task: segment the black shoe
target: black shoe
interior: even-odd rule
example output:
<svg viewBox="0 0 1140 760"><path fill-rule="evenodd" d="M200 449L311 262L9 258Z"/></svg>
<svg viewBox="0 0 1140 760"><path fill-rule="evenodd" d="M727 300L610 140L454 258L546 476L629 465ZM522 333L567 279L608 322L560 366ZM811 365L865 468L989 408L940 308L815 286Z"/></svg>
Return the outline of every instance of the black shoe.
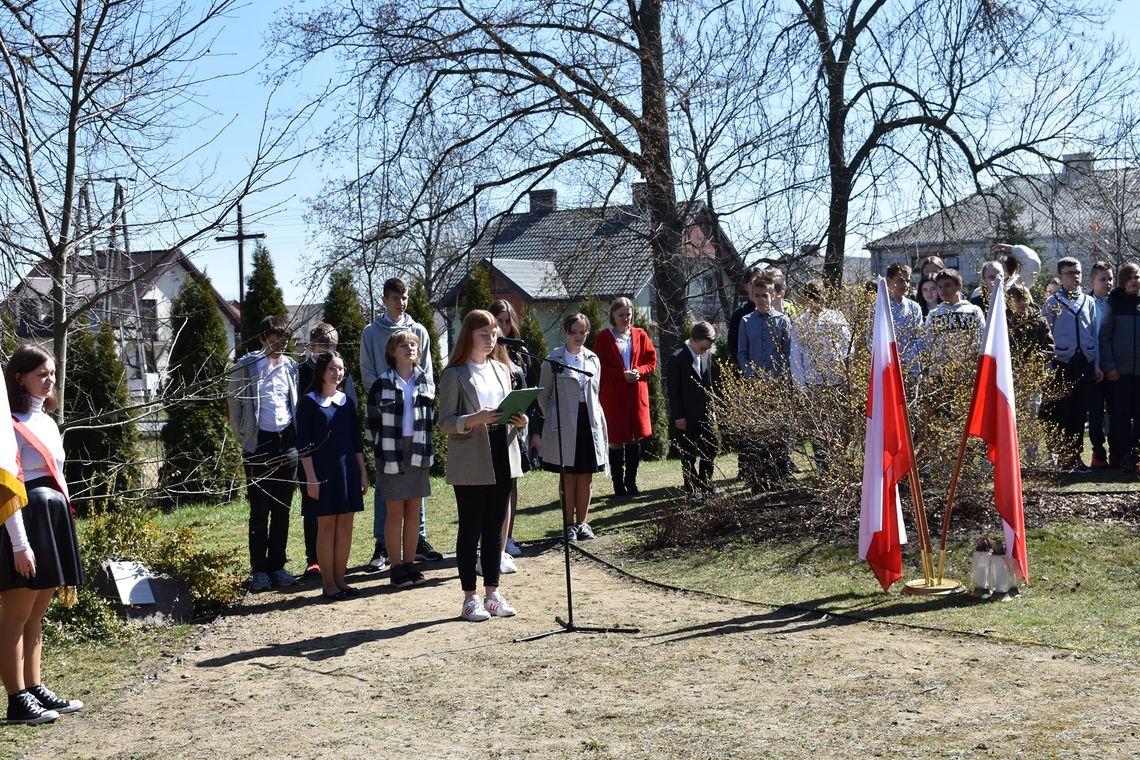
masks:
<svg viewBox="0 0 1140 760"><path fill-rule="evenodd" d="M410 572L411 568L410 564L402 564L391 567L390 576L390 583L393 587L401 589L411 587L414 581L410 576Z"/></svg>
<svg viewBox="0 0 1140 760"><path fill-rule="evenodd" d="M415 561L437 562L443 560L443 555L432 547L425 537L421 536L418 541L415 556Z"/></svg>
<svg viewBox="0 0 1140 760"><path fill-rule="evenodd" d="M29 687L26 691L32 695L44 709L54 711L60 714L67 714L76 712L84 707L84 703L79 700L71 700L62 698L55 694L41 684Z"/></svg>
<svg viewBox="0 0 1140 760"><path fill-rule="evenodd" d="M426 578L423 573L411 567L406 577L410 579L412 586L420 586L426 584Z"/></svg>
<svg viewBox="0 0 1140 760"><path fill-rule="evenodd" d="M33 725L55 721L59 717L59 713L54 710L46 710L30 692L26 689L9 696L6 722L10 724L18 724Z"/></svg>

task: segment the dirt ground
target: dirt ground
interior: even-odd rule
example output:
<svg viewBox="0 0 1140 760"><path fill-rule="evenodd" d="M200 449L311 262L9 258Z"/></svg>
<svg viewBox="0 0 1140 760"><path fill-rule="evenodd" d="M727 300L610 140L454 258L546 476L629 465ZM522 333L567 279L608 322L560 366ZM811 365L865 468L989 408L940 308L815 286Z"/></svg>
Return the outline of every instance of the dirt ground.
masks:
<svg viewBox="0 0 1140 760"><path fill-rule="evenodd" d="M255 595L213 625L181 659L122 698L65 718L30 758L392 758L577 757L747 758L867 755L890 757L1132 757L1140 756L1140 678L1136 665L1091 661L1063 651L819 617L663 590L631 580L583 557L573 561L575 620L582 625L637 625L638 635L570 633L521 644L512 639L552 629L554 616L566 613L562 550L552 547L519 560L520 573L504 578L503 592L521 611L517 617L472 624L457 619L462 595L450 560L429 571L428 586L393 593L384 576L355 575L362 597L332 604L316 601L317 586Z"/></svg>

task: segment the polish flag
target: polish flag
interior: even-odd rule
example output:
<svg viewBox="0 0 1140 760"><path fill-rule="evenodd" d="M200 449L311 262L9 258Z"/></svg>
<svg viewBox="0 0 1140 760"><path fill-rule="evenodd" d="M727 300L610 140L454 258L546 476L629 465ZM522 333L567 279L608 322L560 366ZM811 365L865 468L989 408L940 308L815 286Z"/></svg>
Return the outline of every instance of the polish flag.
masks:
<svg viewBox="0 0 1140 760"><path fill-rule="evenodd" d="M866 411L867 416L859 539L859 558L867 561L885 591L903 577L901 545L907 542L898 491L898 483L909 472L913 458L910 434L906 424L904 388L885 280L880 277L873 325L872 360Z"/></svg>
<svg viewBox="0 0 1140 760"><path fill-rule="evenodd" d="M20 468L18 458L18 451L7 393L0 389L0 523L4 522L27 503L25 487L20 477Z"/></svg>
<svg viewBox="0 0 1140 760"><path fill-rule="evenodd" d="M967 424L967 433L987 442L987 456L994 466L994 504L1002 519L1006 545L1024 579L1028 579L1018 434L1016 424L1015 401L1003 282L1000 274L993 288L983 344Z"/></svg>

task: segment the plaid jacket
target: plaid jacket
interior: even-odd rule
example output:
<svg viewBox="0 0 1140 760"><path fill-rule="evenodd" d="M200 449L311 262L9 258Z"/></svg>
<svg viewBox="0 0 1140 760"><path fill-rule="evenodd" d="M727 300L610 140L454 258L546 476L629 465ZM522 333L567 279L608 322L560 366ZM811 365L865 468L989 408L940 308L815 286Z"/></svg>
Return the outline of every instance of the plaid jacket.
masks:
<svg viewBox="0 0 1140 760"><path fill-rule="evenodd" d="M372 436L374 451L378 467L384 474L403 474L403 435L404 395L397 382L397 375L394 367L378 377L369 392L366 408L367 426ZM430 467L434 459L433 433L435 388L431 380L418 366L413 375L415 386L411 466L416 467Z"/></svg>

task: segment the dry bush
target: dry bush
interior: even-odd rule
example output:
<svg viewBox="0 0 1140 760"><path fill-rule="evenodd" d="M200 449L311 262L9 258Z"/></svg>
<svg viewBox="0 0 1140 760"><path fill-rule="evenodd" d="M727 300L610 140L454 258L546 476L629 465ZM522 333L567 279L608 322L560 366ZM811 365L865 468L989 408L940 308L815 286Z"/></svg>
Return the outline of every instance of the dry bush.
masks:
<svg viewBox="0 0 1140 760"><path fill-rule="evenodd" d="M830 527L835 533L847 533L858 518L861 491L866 402L870 356L868 342L874 295L861 289L845 289L831 307L843 313L851 328L846 358L827 362L825 371L837 384L796 388L789 375L750 381L735 371L721 372L714 404L715 416L726 448L739 450L778 438L790 445L798 472L771 487L759 500L759 506L775 501L802 504L815 512L814 530ZM925 338L917 371L905 373L908 409L924 498L933 531L938 529L972 394L980 342L958 333L945 340ZM1023 467L1032 468L1044 461L1050 432L1038 421L1036 407L1041 398L1055 395L1045 372L1046 356L1038 350L1020 350L1014 358L1015 391ZM992 473L982 441L970 438L960 472L954 509L964 520L992 511ZM683 510L682 516L697 517L705 526L677 528L663 522L653 543L689 538L694 531L707 538L738 523L740 505L725 499L711 501L699 510ZM905 501L910 501L906 481L900 486Z"/></svg>

